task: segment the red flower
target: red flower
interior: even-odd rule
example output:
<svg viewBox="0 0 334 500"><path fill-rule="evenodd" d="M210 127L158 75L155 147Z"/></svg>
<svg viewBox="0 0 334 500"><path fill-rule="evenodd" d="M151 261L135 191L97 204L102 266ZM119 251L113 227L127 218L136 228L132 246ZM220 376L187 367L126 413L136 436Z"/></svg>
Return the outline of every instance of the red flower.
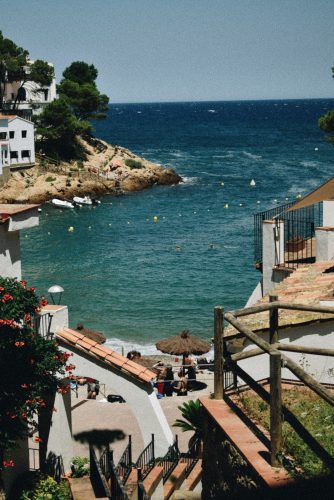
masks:
<svg viewBox="0 0 334 500"><path fill-rule="evenodd" d="M41 443L43 440L39 437L38 436L34 438L34 441L37 443Z"/></svg>
<svg viewBox="0 0 334 500"><path fill-rule="evenodd" d="M0 287L0 291L4 291L4 288L2 287Z"/></svg>
<svg viewBox="0 0 334 500"><path fill-rule="evenodd" d="M3 303L10 300L13 300L13 296L12 296L9 294L4 294L2 301Z"/></svg>
<svg viewBox="0 0 334 500"><path fill-rule="evenodd" d="M2 465L3 463L3 467L7 468L10 467L14 467L14 465L15 465L13 460L3 460Z"/></svg>
<svg viewBox="0 0 334 500"><path fill-rule="evenodd" d="M24 389L28 388L28 385L24 383L25 384L21 384L21 388L25 388Z"/></svg>
<svg viewBox="0 0 334 500"><path fill-rule="evenodd" d="M27 282L23 280L21 280L20 283L24 289L25 287L26 289Z"/></svg>
<svg viewBox="0 0 334 500"><path fill-rule="evenodd" d="M43 307L47 306L48 304L48 300L43 296L42 295L40 302L40 306Z"/></svg>
<svg viewBox="0 0 334 500"><path fill-rule="evenodd" d="M15 341L15 346L18 347L23 347L25 344L25 342L21 341L23 342L18 341L16 343Z"/></svg>
<svg viewBox="0 0 334 500"><path fill-rule="evenodd" d="M35 287L30 287L29 290L30 292L34 293L35 291Z"/></svg>

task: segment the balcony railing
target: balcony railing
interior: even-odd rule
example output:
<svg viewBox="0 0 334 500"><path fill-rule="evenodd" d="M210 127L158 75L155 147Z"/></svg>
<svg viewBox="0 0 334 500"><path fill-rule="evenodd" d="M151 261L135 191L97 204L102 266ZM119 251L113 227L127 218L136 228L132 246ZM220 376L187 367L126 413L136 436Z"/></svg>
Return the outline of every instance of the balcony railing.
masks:
<svg viewBox="0 0 334 500"><path fill-rule="evenodd" d="M135 465L137 468L141 469L142 480L144 480L152 469L153 469L155 462L155 457L154 438L154 434L152 434L152 438L150 442L139 456L137 461Z"/></svg>
<svg viewBox="0 0 334 500"><path fill-rule="evenodd" d="M254 260L256 268L261 268L263 256L263 221L276 219L284 222L284 255L277 256L278 262L288 268L294 268L303 263L314 262L316 253L315 242L315 228L322 225L322 203L316 204L296 210L286 211L289 208L293 206L295 202L289 203L264 211L254 214Z"/></svg>

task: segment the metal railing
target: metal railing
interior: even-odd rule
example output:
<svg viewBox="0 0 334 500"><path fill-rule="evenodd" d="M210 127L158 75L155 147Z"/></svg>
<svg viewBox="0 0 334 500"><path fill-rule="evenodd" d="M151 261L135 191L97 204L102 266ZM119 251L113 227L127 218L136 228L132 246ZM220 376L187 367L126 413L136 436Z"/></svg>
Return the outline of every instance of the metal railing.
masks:
<svg viewBox="0 0 334 500"><path fill-rule="evenodd" d="M102 459L98 460L96 454L92 445L89 446L90 468L90 478L93 489L96 496L111 498L109 489L106 478L101 466L101 460ZM110 450L106 450L107 453Z"/></svg>
<svg viewBox="0 0 334 500"><path fill-rule="evenodd" d="M165 483L173 471L176 467L179 461L181 455L178 446L178 438L179 437L175 436L175 440L173 444L169 447L167 452L165 456L159 461L159 463L163 468L163 483Z"/></svg>
<svg viewBox="0 0 334 500"><path fill-rule="evenodd" d="M198 456L198 442L193 442L189 447L187 452L185 452L181 453L181 462L187 464L186 467L185 474L187 478L191 472L198 461L199 457ZM202 444L200 441L200 446L202 446Z"/></svg>
<svg viewBox="0 0 334 500"><path fill-rule="evenodd" d="M296 203L289 203L264 211L254 214L254 260L256 267L261 267L263 256L262 243L263 245L263 234L262 229L263 221L276 219L284 222L284 249L285 253L284 260L281 255L279 261L284 262L286 267L294 267L303 261L310 262L315 259L315 246L312 240L315 235L315 227L322 226L322 203L316 204L296 210L285 211Z"/></svg>
<svg viewBox="0 0 334 500"><path fill-rule="evenodd" d="M141 468L138 468L137 471L137 496L138 500L150 500L150 498L146 492L143 484L143 480Z"/></svg>
<svg viewBox="0 0 334 500"><path fill-rule="evenodd" d="M50 331L53 315L49 313L44 313L46 314L37 314L32 316L32 322L35 332L42 336L42 337L47 339L50 340L52 339L54 334Z"/></svg>
<svg viewBox="0 0 334 500"><path fill-rule="evenodd" d="M99 465L101 472L101 474L107 486L108 495L105 495L109 498L117 500L128 500L128 496L124 487L123 481L121 479L118 475L117 470L114 464L113 459L113 452L107 447L102 454L100 458Z"/></svg>
<svg viewBox="0 0 334 500"><path fill-rule="evenodd" d="M131 472L132 468L132 439L130 434L128 444L123 453L116 467L117 472L118 476L122 479L123 484L125 484Z"/></svg>
<svg viewBox="0 0 334 500"><path fill-rule="evenodd" d="M155 455L154 438L154 434L152 434L151 442L150 442L139 456L137 461L135 465L137 468L141 469L142 480L144 480L153 468L155 464Z"/></svg>

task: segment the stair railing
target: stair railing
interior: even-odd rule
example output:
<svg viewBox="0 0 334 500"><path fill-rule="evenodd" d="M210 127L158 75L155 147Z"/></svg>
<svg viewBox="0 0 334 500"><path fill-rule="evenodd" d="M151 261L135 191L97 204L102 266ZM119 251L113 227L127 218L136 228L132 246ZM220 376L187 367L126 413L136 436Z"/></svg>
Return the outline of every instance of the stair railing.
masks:
<svg viewBox="0 0 334 500"><path fill-rule="evenodd" d="M106 461L109 450L108 449L103 453L104 459L99 461L92 445L89 446L90 468L90 478L92 486L97 495L111 499L110 491L108 485L110 474L107 479L107 477L104 470L102 466L106 466L107 460Z"/></svg>
<svg viewBox="0 0 334 500"><path fill-rule="evenodd" d="M178 446L178 436L175 436L175 440L173 444L169 447L167 452L165 456L161 459L160 464L163 468L163 483L165 483L170 476L173 471L176 467L179 461L181 455Z"/></svg>
<svg viewBox="0 0 334 500"><path fill-rule="evenodd" d="M142 480L144 480L152 469L153 469L155 462L154 438L154 434L152 434L151 442L150 442L139 456L135 465L137 468L141 469Z"/></svg>
<svg viewBox="0 0 334 500"><path fill-rule="evenodd" d="M137 468L137 483L138 487L137 492L137 496L138 500L150 500L150 498L146 492L144 487L143 482L142 472L141 468Z"/></svg>
<svg viewBox="0 0 334 500"><path fill-rule="evenodd" d="M189 477L188 476L198 461L199 457L198 456L198 446L199 446L198 442L194 441L189 447L187 452L185 452L181 453L181 462L187 464L185 472L186 477Z"/></svg>
<svg viewBox="0 0 334 500"><path fill-rule="evenodd" d="M132 439L130 434L128 444L123 453L116 467L117 472L118 476L122 479L123 484L125 484L131 472L132 468Z"/></svg>

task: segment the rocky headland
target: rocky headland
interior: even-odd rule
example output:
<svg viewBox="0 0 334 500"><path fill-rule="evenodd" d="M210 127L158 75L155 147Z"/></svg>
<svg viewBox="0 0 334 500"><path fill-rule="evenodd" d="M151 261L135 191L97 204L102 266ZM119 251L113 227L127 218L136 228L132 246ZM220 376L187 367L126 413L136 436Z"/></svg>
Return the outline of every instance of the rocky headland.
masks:
<svg viewBox="0 0 334 500"><path fill-rule="evenodd" d="M111 145L99 139L93 138L80 139L81 146L85 151L86 157L85 161L57 162L43 155L38 155L35 166L27 168L20 167L16 170L12 170L10 179L0 191L0 203L43 203L53 198L64 199L70 199L74 196L88 195L97 196L108 194L119 194L134 191L139 191L155 185L173 185L182 181L181 177L172 169L168 169L137 156L126 148Z"/></svg>

